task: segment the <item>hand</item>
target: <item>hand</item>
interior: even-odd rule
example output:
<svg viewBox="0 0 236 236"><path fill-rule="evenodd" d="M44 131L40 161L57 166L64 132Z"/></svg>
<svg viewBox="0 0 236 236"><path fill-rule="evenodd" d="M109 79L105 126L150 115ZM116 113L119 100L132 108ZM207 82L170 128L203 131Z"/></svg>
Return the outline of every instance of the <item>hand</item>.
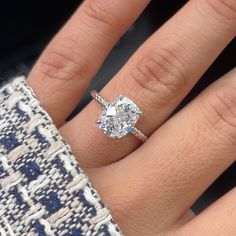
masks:
<svg viewBox="0 0 236 236"><path fill-rule="evenodd" d="M48 46L39 59L28 78L28 82L32 86L42 105L50 114L65 140L69 143L81 166L85 170L94 186L118 223L125 235L145 236L170 235L196 236L236 235L236 191L232 190L198 216L191 212L190 207L206 188L229 166L235 161L236 141L236 70L232 71L216 82L203 92L192 102L170 119L166 120L204 72L236 34L236 0L191 0L171 19L145 42L125 65L104 88L100 93L108 100L113 100L117 95L122 94L133 100L139 106L143 113L137 125L150 139L140 146L140 142L133 136L129 135L117 141L108 138L97 126L95 122L103 109L94 101L90 102L75 118L65 124L65 120L75 107L107 55L116 42L134 21L148 4L150 0L86 0Z"/></svg>

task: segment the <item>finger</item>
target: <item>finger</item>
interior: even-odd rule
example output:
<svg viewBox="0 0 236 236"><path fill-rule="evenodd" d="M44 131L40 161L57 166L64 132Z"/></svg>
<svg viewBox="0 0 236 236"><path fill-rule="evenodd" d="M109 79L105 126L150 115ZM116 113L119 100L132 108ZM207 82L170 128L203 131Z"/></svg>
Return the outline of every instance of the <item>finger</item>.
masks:
<svg viewBox="0 0 236 236"><path fill-rule="evenodd" d="M69 21L50 43L39 59L29 76L28 81L33 88L40 100L42 104L50 114L57 125L61 125L75 107L91 80L99 68L110 50L119 38L135 20L149 2L149 0L133 0L129 1L119 0L86 0L82 5L75 13Z"/></svg>
<svg viewBox="0 0 236 236"><path fill-rule="evenodd" d="M232 236L236 235L236 227L235 223L236 219L236 190L235 188L226 194L218 200L205 210L192 221L187 224L178 230L176 236L181 235L202 236L206 236L204 235L211 236L221 235L228 236Z"/></svg>
<svg viewBox="0 0 236 236"><path fill-rule="evenodd" d="M114 204L114 213L118 212L117 218L126 212L130 212L127 221L120 224L129 225L135 225L135 222L142 222L141 226L135 229L145 235L144 229L162 231L174 224L221 173L235 161L236 145L236 68L229 73L206 90L196 99L185 108L170 119L151 136L147 142L134 152L124 159L109 166L101 169L99 173L103 177L102 187L92 178L98 190L101 189L101 193L104 200L108 205ZM124 207L119 211L120 205Z"/></svg>
<svg viewBox="0 0 236 236"><path fill-rule="evenodd" d="M150 135L156 128L160 126L195 83L206 69L234 36L236 29L236 16L235 12L220 1L193 0L188 2L186 6L149 39L137 52L129 61L126 66L122 69L102 91L101 93L107 100L111 100L120 94L124 95L133 100L139 107L144 112L137 125L145 134ZM95 123L100 114L102 109L97 103L93 101L76 117L70 122L63 127L61 131L73 148L75 153L79 152L80 164L87 166L94 166L105 165L121 159L137 147L139 143L134 137L128 136L116 142L106 137L97 126ZM215 8L219 9L224 12L221 15ZM93 142L93 149L89 148ZM234 1L230 4L235 7Z"/></svg>

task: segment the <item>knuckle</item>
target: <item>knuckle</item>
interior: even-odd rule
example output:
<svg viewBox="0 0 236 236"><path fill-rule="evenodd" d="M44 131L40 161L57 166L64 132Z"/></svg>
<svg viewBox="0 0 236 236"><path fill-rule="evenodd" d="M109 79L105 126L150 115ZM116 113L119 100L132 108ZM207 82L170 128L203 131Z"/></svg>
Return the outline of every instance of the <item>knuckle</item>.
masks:
<svg viewBox="0 0 236 236"><path fill-rule="evenodd" d="M177 58L175 54L169 50L165 49L158 49L158 53L157 51L150 52L145 56L142 59L131 72L131 77L136 85L137 89L143 93L146 96L150 97L154 106L158 106L163 105L166 101L171 99L175 97L174 94L186 84L186 75L187 71L184 65Z"/></svg>
<svg viewBox="0 0 236 236"><path fill-rule="evenodd" d="M84 9L85 15L88 17L86 21L91 23L96 27L105 27L113 32L115 31L116 27L120 21L117 18L112 12L113 11L109 10L110 1L105 0L100 0L94 1L91 0L87 1L85 6Z"/></svg>
<svg viewBox="0 0 236 236"><path fill-rule="evenodd" d="M226 132L230 135L236 138L235 132L236 128L236 84L235 82L225 86L225 87L218 90L208 99L207 103L206 103L208 108L207 109L208 116L207 115L208 120L213 127L217 130L221 132L221 131ZM210 115L211 118L209 118Z"/></svg>
<svg viewBox="0 0 236 236"><path fill-rule="evenodd" d="M227 20L235 20L236 18L236 1L234 0L207 0L208 5L221 17L221 19L223 18Z"/></svg>
<svg viewBox="0 0 236 236"><path fill-rule="evenodd" d="M39 59L36 67L39 72L43 77L52 79L63 80L67 81L72 80L80 75L83 75L87 73L89 69L89 65L86 60L82 57L78 57L71 49L74 45L68 40L64 40L66 41L61 40L58 44L56 42L47 48L46 50Z"/></svg>

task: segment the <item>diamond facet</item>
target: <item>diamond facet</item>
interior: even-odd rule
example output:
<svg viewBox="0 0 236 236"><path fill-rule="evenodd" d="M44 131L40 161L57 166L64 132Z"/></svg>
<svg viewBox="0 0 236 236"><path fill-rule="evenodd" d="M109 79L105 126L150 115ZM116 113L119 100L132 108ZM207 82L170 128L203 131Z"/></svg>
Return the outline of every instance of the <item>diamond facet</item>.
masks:
<svg viewBox="0 0 236 236"><path fill-rule="evenodd" d="M134 127L140 116L141 112L135 103L126 97L124 97L120 95L120 96L106 106L103 111L97 122L99 126L103 131L106 134L110 137L116 139L123 137L132 131Z"/></svg>

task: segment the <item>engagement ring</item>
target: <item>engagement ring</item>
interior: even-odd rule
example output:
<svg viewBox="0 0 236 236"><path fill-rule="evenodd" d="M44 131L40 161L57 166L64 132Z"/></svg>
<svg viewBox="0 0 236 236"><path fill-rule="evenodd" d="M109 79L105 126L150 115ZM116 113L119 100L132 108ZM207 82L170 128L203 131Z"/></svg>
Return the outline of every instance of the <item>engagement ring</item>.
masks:
<svg viewBox="0 0 236 236"><path fill-rule="evenodd" d="M148 138L135 126L142 113L138 107L133 101L128 98L124 96L120 95L114 100L110 102L106 101L100 94L93 89L90 94L100 105L104 108L97 122L97 123L100 128L105 134L111 138L115 139L119 139L125 136L130 133L131 133L143 142Z"/></svg>

